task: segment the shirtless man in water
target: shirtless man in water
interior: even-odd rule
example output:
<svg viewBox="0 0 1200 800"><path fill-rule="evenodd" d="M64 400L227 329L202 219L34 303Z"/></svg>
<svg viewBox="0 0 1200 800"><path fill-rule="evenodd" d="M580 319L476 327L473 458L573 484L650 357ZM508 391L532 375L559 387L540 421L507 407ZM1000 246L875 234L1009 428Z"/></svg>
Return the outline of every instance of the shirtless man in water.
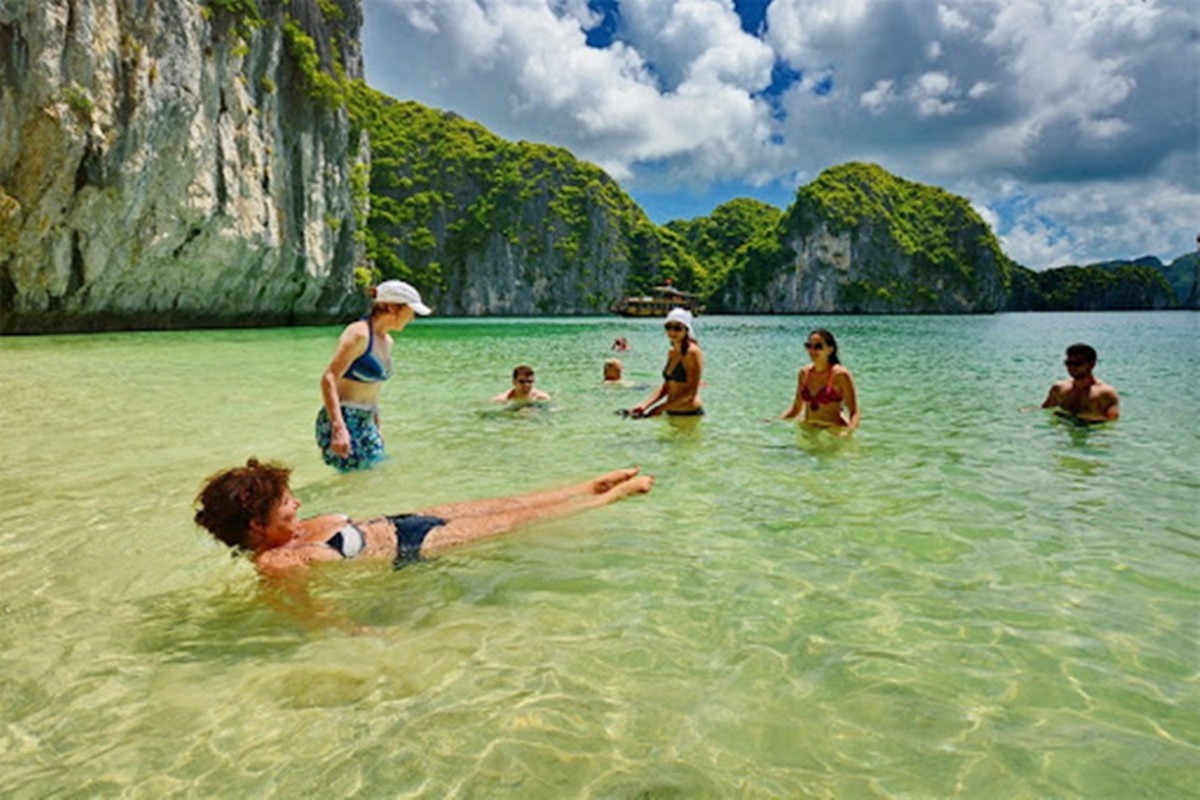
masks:
<svg viewBox="0 0 1200 800"><path fill-rule="evenodd" d="M545 402L550 400L550 396L545 392L534 388L535 378L535 373L532 367L522 364L514 368L512 375L512 388L492 398L492 402L505 402L519 404L527 404L535 402Z"/></svg>
<svg viewBox="0 0 1200 800"><path fill-rule="evenodd" d="M1094 348L1086 344L1079 343L1068 346L1064 363L1071 379L1054 382L1041 408L1056 408L1082 421L1091 422L1101 422L1119 419L1119 400L1116 390L1093 375L1093 370L1097 361L1097 354Z"/></svg>

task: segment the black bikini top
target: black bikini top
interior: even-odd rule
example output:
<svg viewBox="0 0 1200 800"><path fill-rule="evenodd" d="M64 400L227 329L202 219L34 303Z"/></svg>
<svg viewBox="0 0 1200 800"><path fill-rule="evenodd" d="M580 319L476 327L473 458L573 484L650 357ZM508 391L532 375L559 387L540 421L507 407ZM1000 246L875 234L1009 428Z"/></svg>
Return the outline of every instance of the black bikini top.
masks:
<svg viewBox="0 0 1200 800"><path fill-rule="evenodd" d="M688 378L686 369L681 359L675 363L674 369L668 371L665 367L662 374L665 381L669 381L683 383L687 382Z"/></svg>

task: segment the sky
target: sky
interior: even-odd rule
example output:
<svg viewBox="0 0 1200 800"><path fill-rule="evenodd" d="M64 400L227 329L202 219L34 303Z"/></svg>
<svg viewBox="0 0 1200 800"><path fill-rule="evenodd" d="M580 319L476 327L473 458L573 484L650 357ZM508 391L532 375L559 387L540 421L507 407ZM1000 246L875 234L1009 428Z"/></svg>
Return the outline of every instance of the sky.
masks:
<svg viewBox="0 0 1200 800"><path fill-rule="evenodd" d="M966 198L995 232L1008 256L1033 269L1154 255L1166 262L1196 249L1200 225L1200 41L1195 0L364 0L364 67L368 84L392 96L459 113L507 139L556 144L605 169L657 223L704 216L733 197L755 197L785 210L801 187L826 168L850 161L870 161L905 179L939 186Z"/></svg>

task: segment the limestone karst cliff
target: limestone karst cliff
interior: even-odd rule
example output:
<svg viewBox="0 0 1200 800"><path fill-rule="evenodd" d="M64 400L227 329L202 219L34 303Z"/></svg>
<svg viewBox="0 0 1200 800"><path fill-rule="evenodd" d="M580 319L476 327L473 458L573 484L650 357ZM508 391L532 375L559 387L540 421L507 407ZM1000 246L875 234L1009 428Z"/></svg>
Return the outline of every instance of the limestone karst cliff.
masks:
<svg viewBox="0 0 1200 800"><path fill-rule="evenodd" d="M623 294L642 293L665 279L704 296L712 313L989 312L1001 309L1151 307L1197 306L1197 261L1164 267L1169 287L1145 269L1100 277L1076 272L1031 277L1011 263L966 199L897 177L872 164L844 164L801 187L787 212L748 200L731 201L704 218L657 227L608 174L561 148L504 140L458 115L384 97L362 83L360 0L0 0L0 333L333 322L362 306L359 283L396 276L415 282L442 315L602 313Z"/></svg>
<svg viewBox="0 0 1200 800"><path fill-rule="evenodd" d="M352 174L367 154L351 130L342 95L346 82L361 75L359 0L6 0L0 6L0 333L201 325L255 325L326 319L355 303L353 273L358 240Z"/></svg>
<svg viewBox="0 0 1200 800"><path fill-rule="evenodd" d="M1084 266L1064 266L1037 272L1022 267L1014 268L1006 310L1027 311L1163 310L1173 308L1186 308L1193 283L1184 283L1176 291L1168 277L1173 274L1183 281L1189 276L1172 273L1156 258L1148 257L1137 262L1106 262Z"/></svg>
<svg viewBox="0 0 1200 800"><path fill-rule="evenodd" d="M850 163L828 169L798 191L796 201L774 227L759 230L738 252L733 264L714 286L710 306L713 310L746 313L959 313L992 312L1004 307L1011 266L990 229L964 199L938 188L900 179L874 164Z"/></svg>
<svg viewBox="0 0 1200 800"><path fill-rule="evenodd" d="M699 266L677 234L653 224L608 174L557 147L503 140L476 123L412 102L399 102L358 83L352 91L354 119L369 134L372 152L370 221L367 233L368 253L378 277L412 280L426 294L440 315L514 315L603 313L626 292L641 292L667 277L684 289L697 284Z"/></svg>

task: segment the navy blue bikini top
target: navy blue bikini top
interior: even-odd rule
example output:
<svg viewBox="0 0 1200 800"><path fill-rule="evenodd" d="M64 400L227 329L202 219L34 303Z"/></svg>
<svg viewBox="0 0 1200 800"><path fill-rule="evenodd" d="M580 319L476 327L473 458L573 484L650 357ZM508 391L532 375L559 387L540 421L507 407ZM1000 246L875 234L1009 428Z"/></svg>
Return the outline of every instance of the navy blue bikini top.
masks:
<svg viewBox="0 0 1200 800"><path fill-rule="evenodd" d="M676 364L673 370L668 371L665 367L662 373L664 380L682 383L686 383L688 379L686 369L680 359Z"/></svg>
<svg viewBox="0 0 1200 800"><path fill-rule="evenodd" d="M368 325L368 343L365 352L350 365L343 377L359 382L370 383L386 381L392 374L391 364L386 365L377 358L373 351L373 328L369 318L365 318Z"/></svg>

